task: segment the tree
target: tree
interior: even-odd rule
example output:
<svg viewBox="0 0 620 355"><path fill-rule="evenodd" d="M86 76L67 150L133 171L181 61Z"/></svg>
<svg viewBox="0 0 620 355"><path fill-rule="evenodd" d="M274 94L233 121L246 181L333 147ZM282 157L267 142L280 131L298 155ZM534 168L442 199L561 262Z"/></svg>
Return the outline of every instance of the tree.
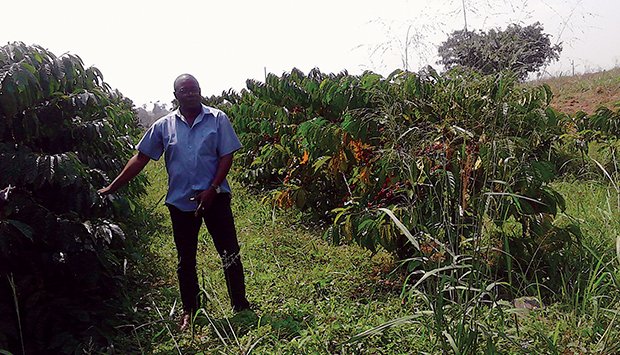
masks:
<svg viewBox="0 0 620 355"><path fill-rule="evenodd" d="M437 63L443 65L446 70L458 66L468 67L485 74L496 73L503 70L511 70L522 80L526 78L529 73L539 71L540 68L554 60L558 60L562 49L561 44L551 45L550 35L543 32L543 26L538 22L531 25L523 27L517 24L511 24L505 30L497 29L492 29L487 32L477 31L458 30L449 35L447 40L439 46L438 53L441 59Z"/></svg>
<svg viewBox="0 0 620 355"><path fill-rule="evenodd" d="M145 104L135 109L138 118L139 124L143 127L148 127L154 123L158 119L164 116L170 112L168 108L166 103L160 103L160 101L155 101L157 102L152 103L153 106L151 110L147 110L147 105Z"/></svg>

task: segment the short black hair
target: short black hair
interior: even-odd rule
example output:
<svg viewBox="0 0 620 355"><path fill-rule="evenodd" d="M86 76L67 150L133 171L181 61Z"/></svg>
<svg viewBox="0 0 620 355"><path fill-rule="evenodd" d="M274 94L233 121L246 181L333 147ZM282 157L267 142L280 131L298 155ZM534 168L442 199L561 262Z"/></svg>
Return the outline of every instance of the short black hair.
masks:
<svg viewBox="0 0 620 355"><path fill-rule="evenodd" d="M176 92L177 84L182 80L190 79L194 81L199 85L198 81L193 75L185 73L178 76L175 80L173 86L174 91Z"/></svg>

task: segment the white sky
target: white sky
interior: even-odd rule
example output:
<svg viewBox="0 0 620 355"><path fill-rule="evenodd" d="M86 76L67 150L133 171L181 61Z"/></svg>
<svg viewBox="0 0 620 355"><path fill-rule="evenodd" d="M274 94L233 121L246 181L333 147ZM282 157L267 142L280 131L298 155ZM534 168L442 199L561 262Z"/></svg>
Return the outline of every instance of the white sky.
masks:
<svg viewBox="0 0 620 355"><path fill-rule="evenodd" d="M172 98L172 83L178 74L191 73L200 81L203 95L217 95L230 88L238 90L244 87L247 78L264 80L264 69L279 75L296 67L306 73L315 66L324 72L338 72L346 69L350 74L358 74L369 68L386 76L392 70L403 67L405 42L409 30L408 65L413 71L428 63L441 70L436 63L436 46L447 38L447 34L464 26L462 0L314 0L310 1L290 0L153 1L109 0L103 1L67 0L1 0L0 45L15 41L41 45L58 55L68 52L80 56L87 66L94 65L102 71L105 81L139 105L153 101L170 102ZM562 41L564 48L560 61L546 69L551 74L570 73L574 67L577 73L611 68L620 65L620 0L465 0L468 29L505 28L508 23L515 22L527 25L539 20L554 41Z"/></svg>

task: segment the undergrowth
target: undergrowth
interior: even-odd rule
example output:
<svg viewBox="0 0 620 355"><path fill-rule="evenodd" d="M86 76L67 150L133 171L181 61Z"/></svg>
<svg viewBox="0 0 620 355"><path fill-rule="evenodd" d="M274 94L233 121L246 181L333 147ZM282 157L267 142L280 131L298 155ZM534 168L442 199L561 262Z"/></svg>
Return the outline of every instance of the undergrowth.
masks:
<svg viewBox="0 0 620 355"><path fill-rule="evenodd" d="M257 354L392 354L415 353L614 353L619 351L617 339L620 334L618 279L618 262L614 253L615 238L618 234L618 206L614 204L613 193L605 184L581 181L556 183L556 187L567 196L567 213L562 217L577 220L584 232L583 246L589 250L583 259L569 261L573 273L564 273L562 293L555 295L553 302L532 310L515 307L515 300L497 298L463 304L431 293L412 292L412 284L404 284L407 274L391 256L382 252L373 254L356 246L332 246L321 239L321 231L305 226L303 215L295 212L275 210L261 202L261 196L248 191L233 181L233 206L242 252L248 295L254 310L235 314L230 309L219 259L206 232L202 230L198 258L198 270L205 301L195 317L193 330L181 333L178 329L180 307L176 279L176 257L166 210L162 198L166 182L162 163L152 163L146 170L152 184L143 202L152 208L151 215L162 223L156 233L139 237L148 250L144 265L135 265L131 270L137 283L129 298L122 324L106 353ZM476 284L483 289L490 285Z"/></svg>

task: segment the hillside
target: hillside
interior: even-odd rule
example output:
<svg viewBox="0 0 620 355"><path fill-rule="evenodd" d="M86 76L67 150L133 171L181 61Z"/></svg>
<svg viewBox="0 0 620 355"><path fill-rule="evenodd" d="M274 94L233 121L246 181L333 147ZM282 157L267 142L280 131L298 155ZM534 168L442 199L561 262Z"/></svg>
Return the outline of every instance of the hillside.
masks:
<svg viewBox="0 0 620 355"><path fill-rule="evenodd" d="M532 84L546 83L550 86L554 94L552 106L560 111L570 114L572 114L581 110L587 113L593 113L598 107L602 106L613 107L616 103L620 102L620 66L610 70L593 73L583 74L572 76L550 78L533 81Z"/></svg>

